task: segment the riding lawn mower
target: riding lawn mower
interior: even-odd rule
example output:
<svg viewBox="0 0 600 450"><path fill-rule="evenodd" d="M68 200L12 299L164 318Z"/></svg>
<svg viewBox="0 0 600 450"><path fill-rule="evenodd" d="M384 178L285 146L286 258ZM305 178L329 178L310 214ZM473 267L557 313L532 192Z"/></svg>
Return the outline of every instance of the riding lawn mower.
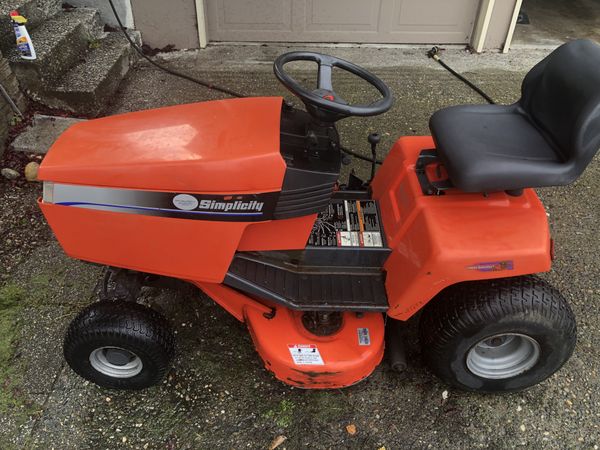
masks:
<svg viewBox="0 0 600 450"><path fill-rule="evenodd" d="M64 340L64 357L77 374L106 388L139 389L159 383L168 370L174 351L174 335L165 316L137 302L143 286L163 286L171 280L193 284L246 326L266 369L283 382L299 388L324 389L347 387L367 378L383 358L386 345L394 365L405 365L400 325L418 315L423 360L434 373L453 387L480 392L518 391L545 380L568 360L576 344L576 320L563 295L535 274L550 271L554 251L545 209L533 188L571 184L580 176L600 147L600 47L585 39L562 45L534 67L523 80L521 98L513 105L472 105L447 107L434 113L429 123L432 135L400 137L369 181L352 174L346 182L339 179L344 158L336 123L344 118L383 115L394 103L389 87L374 74L345 60L313 52L295 52L279 55L274 64L275 77L306 106L301 110L279 97L238 98L182 105L112 116L75 124L60 136L41 165L39 177L44 183L40 207L65 252L71 257L106 266L103 295L74 318ZM333 89L332 69L348 71L376 89L381 97L371 104L349 104ZM318 66L317 89L306 88L289 74L286 64L309 60ZM375 168L378 135L369 135Z"/></svg>

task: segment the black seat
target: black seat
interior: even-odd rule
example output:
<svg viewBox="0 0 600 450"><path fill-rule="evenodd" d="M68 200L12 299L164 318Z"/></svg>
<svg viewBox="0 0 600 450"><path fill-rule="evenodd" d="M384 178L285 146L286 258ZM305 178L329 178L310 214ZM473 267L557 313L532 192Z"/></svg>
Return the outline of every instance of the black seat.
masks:
<svg viewBox="0 0 600 450"><path fill-rule="evenodd" d="M439 157L446 168L451 182L461 190L469 192L487 192L569 184L579 177L600 147L600 46L588 40L576 40L563 45L554 51L532 69L523 80L521 100L512 105L470 105L449 107L434 113L429 123Z"/></svg>

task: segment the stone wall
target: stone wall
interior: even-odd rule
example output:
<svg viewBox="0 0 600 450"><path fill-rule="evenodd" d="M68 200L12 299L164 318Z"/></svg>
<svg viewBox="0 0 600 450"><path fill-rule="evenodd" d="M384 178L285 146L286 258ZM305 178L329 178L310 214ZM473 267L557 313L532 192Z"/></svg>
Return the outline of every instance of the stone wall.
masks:
<svg viewBox="0 0 600 450"><path fill-rule="evenodd" d="M18 83L7 61L0 51L0 83L23 112L26 107L26 101L19 89ZM14 117L14 114L10 106L4 98L4 97L0 95L0 158L3 155L8 134L9 127Z"/></svg>

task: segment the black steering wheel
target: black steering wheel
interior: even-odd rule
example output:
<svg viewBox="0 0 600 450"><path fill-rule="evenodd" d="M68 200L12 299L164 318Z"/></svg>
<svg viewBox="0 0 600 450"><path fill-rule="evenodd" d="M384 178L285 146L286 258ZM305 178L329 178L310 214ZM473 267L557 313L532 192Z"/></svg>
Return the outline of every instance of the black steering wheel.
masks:
<svg viewBox="0 0 600 450"><path fill-rule="evenodd" d="M313 52L291 52L279 56L274 63L274 74L284 86L303 101L309 113L319 120L327 122L333 122L349 116L372 116L381 114L389 110L393 104L393 97L389 88L381 79L359 66L339 58ZM332 84L332 73L333 67L337 67L353 74L366 81L378 90L383 98L367 105L350 105L335 93ZM310 61L318 63L318 85L316 90L311 91L303 87L285 71L284 66L293 61Z"/></svg>

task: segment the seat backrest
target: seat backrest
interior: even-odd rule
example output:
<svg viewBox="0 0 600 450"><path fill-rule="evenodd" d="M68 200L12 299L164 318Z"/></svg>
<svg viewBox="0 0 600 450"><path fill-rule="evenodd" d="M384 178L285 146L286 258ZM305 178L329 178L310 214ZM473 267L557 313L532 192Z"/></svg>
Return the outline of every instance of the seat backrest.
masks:
<svg viewBox="0 0 600 450"><path fill-rule="evenodd" d="M560 46L532 69L525 78L522 85L522 97L519 103L533 120L554 143L563 156L564 162L573 164L573 176L578 176L586 167L600 147L600 46L589 40L575 40Z"/></svg>

